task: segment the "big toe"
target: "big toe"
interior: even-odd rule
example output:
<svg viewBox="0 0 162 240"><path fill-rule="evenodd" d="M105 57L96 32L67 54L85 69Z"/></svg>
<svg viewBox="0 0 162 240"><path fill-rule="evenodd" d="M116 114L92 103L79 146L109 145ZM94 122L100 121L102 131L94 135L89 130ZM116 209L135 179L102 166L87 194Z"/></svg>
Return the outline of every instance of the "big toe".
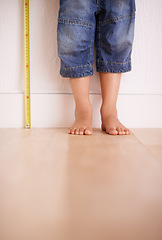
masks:
<svg viewBox="0 0 162 240"><path fill-rule="evenodd" d="M110 131L106 131L108 134L113 135L117 135L118 133L118 132L115 128L111 128L111 129L108 130Z"/></svg>
<svg viewBox="0 0 162 240"><path fill-rule="evenodd" d="M91 135L92 133L92 128L91 127L87 127L84 131L84 134L87 135Z"/></svg>

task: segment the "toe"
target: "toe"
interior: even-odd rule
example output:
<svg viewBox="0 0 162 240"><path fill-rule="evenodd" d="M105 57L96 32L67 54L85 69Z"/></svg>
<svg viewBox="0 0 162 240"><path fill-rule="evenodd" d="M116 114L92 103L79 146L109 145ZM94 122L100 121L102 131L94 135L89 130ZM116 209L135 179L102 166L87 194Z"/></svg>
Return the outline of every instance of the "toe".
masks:
<svg viewBox="0 0 162 240"><path fill-rule="evenodd" d="M76 128L74 132L74 134L78 135L79 133L79 128Z"/></svg>
<svg viewBox="0 0 162 240"><path fill-rule="evenodd" d="M123 132L122 128L118 127L117 130L119 135L122 135L123 133Z"/></svg>
<svg viewBox="0 0 162 240"><path fill-rule="evenodd" d="M79 130L79 134L82 135L84 134L84 128L80 128Z"/></svg>
<svg viewBox="0 0 162 240"><path fill-rule="evenodd" d="M123 135L125 135L125 132L123 127L121 130Z"/></svg>
<svg viewBox="0 0 162 240"><path fill-rule="evenodd" d="M117 127L116 130L118 131L118 135L121 130L121 128Z"/></svg>
<svg viewBox="0 0 162 240"><path fill-rule="evenodd" d="M71 127L68 131L69 134L71 134Z"/></svg>
<svg viewBox="0 0 162 240"><path fill-rule="evenodd" d="M72 128L71 130L71 134L75 134L75 129L77 128Z"/></svg>
<svg viewBox="0 0 162 240"><path fill-rule="evenodd" d="M87 127L84 131L85 135L91 135L92 133L92 129L89 127Z"/></svg>
<svg viewBox="0 0 162 240"><path fill-rule="evenodd" d="M124 133L128 135L129 133L130 135L130 130L126 128L124 131L126 132Z"/></svg>
<svg viewBox="0 0 162 240"><path fill-rule="evenodd" d="M112 135L117 135L118 133L118 131L114 128L112 128L107 132Z"/></svg>

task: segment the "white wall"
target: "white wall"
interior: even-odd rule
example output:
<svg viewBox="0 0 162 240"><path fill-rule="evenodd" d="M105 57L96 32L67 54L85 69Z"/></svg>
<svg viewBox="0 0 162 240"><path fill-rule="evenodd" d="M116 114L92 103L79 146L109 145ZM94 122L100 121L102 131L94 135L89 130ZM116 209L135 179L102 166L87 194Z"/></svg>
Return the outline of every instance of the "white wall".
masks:
<svg viewBox="0 0 162 240"><path fill-rule="evenodd" d="M122 74L117 107L120 120L128 127L162 127L162 79L161 75L162 63L162 30L161 26L162 20L162 0L136 0L136 12L135 35L132 56L132 71ZM30 23L31 83L31 123L32 127L70 127L74 119L74 101L71 92L69 79L61 77L59 73L60 61L57 55L57 20L59 5L59 0L30 0ZM24 69L23 14L23 0L0 0L0 115L0 127L24 127L24 104L23 100L24 86ZM101 123L99 113L99 109L101 102L99 76L95 68L95 58L94 60L94 74L91 78L90 96L92 103L94 112L93 121L93 127L100 127Z"/></svg>

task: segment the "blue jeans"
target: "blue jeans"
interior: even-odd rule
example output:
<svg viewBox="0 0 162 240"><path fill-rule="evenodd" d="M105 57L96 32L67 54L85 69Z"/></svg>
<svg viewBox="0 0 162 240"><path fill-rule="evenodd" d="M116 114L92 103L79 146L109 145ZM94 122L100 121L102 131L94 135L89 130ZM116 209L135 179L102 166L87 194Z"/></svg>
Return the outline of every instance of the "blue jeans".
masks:
<svg viewBox="0 0 162 240"><path fill-rule="evenodd" d="M57 35L57 39L58 55L61 61L60 72L60 76L74 78L87 76L93 74L94 44L96 48L96 72L109 72L116 73L127 72L131 70L131 60L132 46L134 37L135 15L136 9L135 0L60 0L60 6L58 14Z"/></svg>

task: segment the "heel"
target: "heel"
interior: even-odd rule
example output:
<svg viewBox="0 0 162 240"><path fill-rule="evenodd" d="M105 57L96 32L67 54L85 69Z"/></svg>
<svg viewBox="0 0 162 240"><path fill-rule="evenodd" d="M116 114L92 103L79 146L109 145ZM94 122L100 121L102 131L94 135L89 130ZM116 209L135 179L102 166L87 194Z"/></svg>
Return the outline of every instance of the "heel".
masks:
<svg viewBox="0 0 162 240"><path fill-rule="evenodd" d="M106 130L103 126L103 124L101 124L101 128L103 131L107 131Z"/></svg>

